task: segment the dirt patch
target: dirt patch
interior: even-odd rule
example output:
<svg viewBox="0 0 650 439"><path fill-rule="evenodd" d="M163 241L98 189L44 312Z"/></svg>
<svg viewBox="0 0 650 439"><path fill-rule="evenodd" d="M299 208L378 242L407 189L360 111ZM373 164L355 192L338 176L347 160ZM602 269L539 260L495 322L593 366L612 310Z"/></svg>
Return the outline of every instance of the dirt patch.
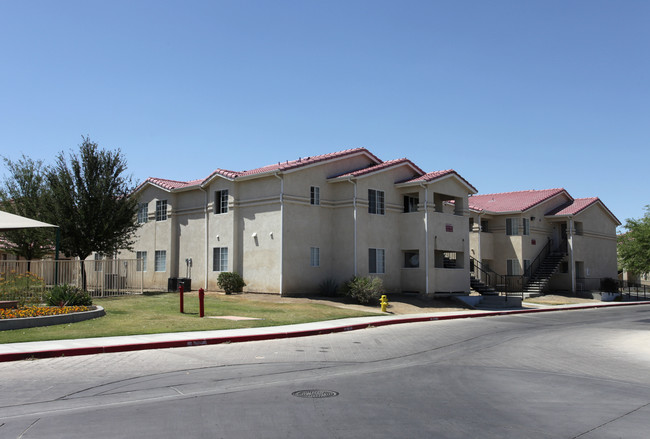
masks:
<svg viewBox="0 0 650 439"><path fill-rule="evenodd" d="M228 295L218 292L207 292L206 295L214 296L227 297L231 300L251 301L281 303L314 303L343 308L359 310L369 312L380 312L380 305L360 305L355 303L344 297L336 297L332 298L328 297L313 296L301 297L282 297L276 294L256 293L240 293ZM387 312L395 314L411 314L441 312L460 311L468 310L468 308L450 298L424 299L414 295L404 294L388 294L389 306Z"/></svg>
<svg viewBox="0 0 650 439"><path fill-rule="evenodd" d="M525 299L525 302L527 302L548 305L565 305L572 304L601 302L600 300L594 299L584 298L572 296L554 295L543 295L545 296L533 297Z"/></svg>

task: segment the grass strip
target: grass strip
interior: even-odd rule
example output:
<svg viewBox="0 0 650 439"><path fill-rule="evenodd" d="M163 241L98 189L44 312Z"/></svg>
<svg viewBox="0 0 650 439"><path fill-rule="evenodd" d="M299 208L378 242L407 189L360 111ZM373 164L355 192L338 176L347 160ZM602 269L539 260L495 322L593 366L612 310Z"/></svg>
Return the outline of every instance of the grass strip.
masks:
<svg viewBox="0 0 650 439"><path fill-rule="evenodd" d="M112 298L96 299L92 302L105 308L106 316L99 318L76 323L5 331L0 331L0 343L9 343L128 335L244 328L285 325L363 316L370 316L378 314L311 303L279 303L242 300L237 296L205 295L205 316L237 316L258 318L263 320L254 320L234 321L199 317L199 308L197 295L187 294L185 298L184 314L179 313L179 294L170 294L126 296Z"/></svg>

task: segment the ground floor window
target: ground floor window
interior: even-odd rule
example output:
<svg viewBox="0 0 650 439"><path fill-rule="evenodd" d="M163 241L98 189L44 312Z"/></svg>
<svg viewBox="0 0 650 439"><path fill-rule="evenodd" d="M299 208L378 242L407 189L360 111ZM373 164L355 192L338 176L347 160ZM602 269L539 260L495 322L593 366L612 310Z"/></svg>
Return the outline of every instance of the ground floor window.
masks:
<svg viewBox="0 0 650 439"><path fill-rule="evenodd" d="M507 259L506 275L511 276L519 276L520 274L520 265L518 259Z"/></svg>
<svg viewBox="0 0 650 439"><path fill-rule="evenodd" d="M137 251L136 254L137 263L136 264L136 271L141 271L146 272L147 270L147 252L145 251Z"/></svg>
<svg viewBox="0 0 650 439"><path fill-rule="evenodd" d="M228 247L215 247L213 250L213 271L220 271L218 272L228 271Z"/></svg>
<svg viewBox="0 0 650 439"><path fill-rule="evenodd" d="M374 274L381 274L385 273L385 250L383 249L369 248L369 273Z"/></svg>
<svg viewBox="0 0 650 439"><path fill-rule="evenodd" d="M319 267L320 265L320 251L319 247L310 247L310 266L313 267Z"/></svg>
<svg viewBox="0 0 650 439"><path fill-rule="evenodd" d="M155 271L158 272L165 272L166 270L166 250L156 250L155 253Z"/></svg>
<svg viewBox="0 0 650 439"><path fill-rule="evenodd" d="M419 266L419 250L408 250L403 252L404 254L404 268L418 268Z"/></svg>

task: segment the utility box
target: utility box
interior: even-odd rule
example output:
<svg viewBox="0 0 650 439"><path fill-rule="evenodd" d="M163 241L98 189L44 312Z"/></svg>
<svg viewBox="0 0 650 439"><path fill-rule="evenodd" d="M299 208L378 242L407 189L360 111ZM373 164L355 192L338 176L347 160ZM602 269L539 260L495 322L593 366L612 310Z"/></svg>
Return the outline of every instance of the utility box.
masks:
<svg viewBox="0 0 650 439"><path fill-rule="evenodd" d="M178 278L168 278L168 292L176 292L178 289Z"/></svg>
<svg viewBox="0 0 650 439"><path fill-rule="evenodd" d="M181 284L182 286L183 284L184 292L188 292L191 291L191 278L177 278L177 284L179 288Z"/></svg>

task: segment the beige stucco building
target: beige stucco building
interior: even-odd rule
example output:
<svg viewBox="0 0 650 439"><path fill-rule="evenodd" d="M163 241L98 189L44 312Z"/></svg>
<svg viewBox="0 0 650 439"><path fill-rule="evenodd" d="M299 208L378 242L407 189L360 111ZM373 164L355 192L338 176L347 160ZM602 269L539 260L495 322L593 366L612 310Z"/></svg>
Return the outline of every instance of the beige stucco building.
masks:
<svg viewBox="0 0 650 439"><path fill-rule="evenodd" d="M315 293L323 282L332 280L340 285L356 275L381 277L387 292L409 291L424 294L469 292L469 256L470 252L468 195L476 193L476 189L453 170L426 173L408 159L382 161L363 147L339 152L279 163L248 171L237 172L219 169L205 179L186 182L149 178L134 192L140 203L138 219L141 224L133 253L122 253L120 257L139 258L146 288L159 288L171 278L192 278L192 289L217 290L217 277L221 271L235 271L242 275L247 285L245 290L286 294Z"/></svg>
<svg viewBox="0 0 650 439"><path fill-rule="evenodd" d="M621 223L598 198L573 199L565 189L547 189L470 196L469 203L471 213L470 224L470 250L473 266L489 273L501 275L499 283L510 283L512 287L526 289L532 280L538 290L575 291L599 289L601 278L617 278L616 227ZM535 274L546 264L544 276Z"/></svg>

